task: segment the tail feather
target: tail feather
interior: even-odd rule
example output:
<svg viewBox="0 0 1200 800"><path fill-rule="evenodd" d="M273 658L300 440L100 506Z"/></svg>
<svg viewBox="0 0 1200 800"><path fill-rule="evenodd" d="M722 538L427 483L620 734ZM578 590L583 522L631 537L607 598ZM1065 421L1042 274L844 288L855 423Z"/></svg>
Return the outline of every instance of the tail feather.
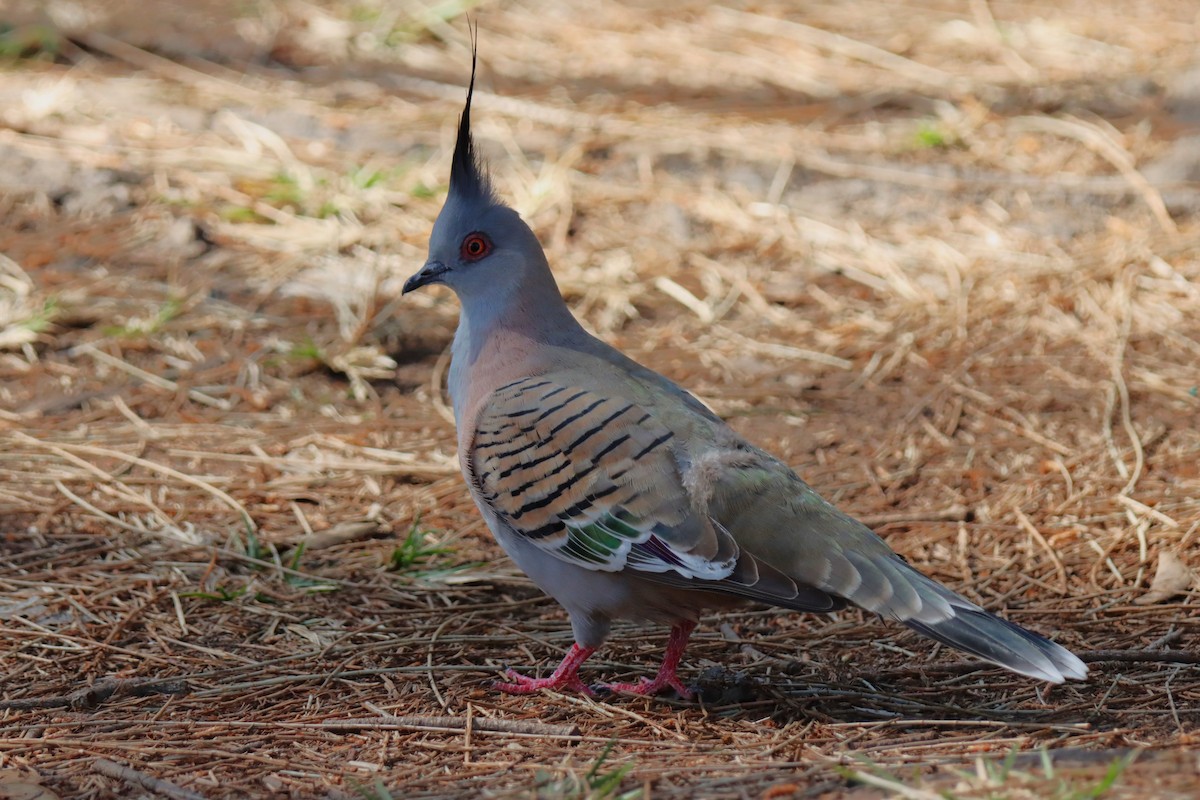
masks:
<svg viewBox="0 0 1200 800"><path fill-rule="evenodd" d="M1071 652L1039 635L981 609L956 607L954 616L935 624L928 624L915 619L905 621L906 625L917 632L957 649L967 652L1019 674L1055 683L1061 683L1068 678L1084 680L1088 672L1086 665Z"/></svg>
<svg viewBox="0 0 1200 800"><path fill-rule="evenodd" d="M923 612L906 618L899 615L893 616L911 629L949 646L966 652L1022 675L1061 684L1066 679L1086 679L1088 667L1070 651L1042 636L984 610L951 590L922 574L897 558L895 563L902 566L907 578L927 605Z"/></svg>

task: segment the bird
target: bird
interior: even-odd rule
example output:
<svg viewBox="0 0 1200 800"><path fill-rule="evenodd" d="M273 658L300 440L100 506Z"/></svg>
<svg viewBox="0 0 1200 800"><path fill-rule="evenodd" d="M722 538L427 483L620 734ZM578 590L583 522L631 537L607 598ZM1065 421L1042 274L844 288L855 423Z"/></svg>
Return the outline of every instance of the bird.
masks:
<svg viewBox="0 0 1200 800"><path fill-rule="evenodd" d="M404 294L438 283L451 289L461 305L447 380L457 432L458 459L470 494L498 543L523 572L568 611L574 642L554 672L539 679L510 669L495 688L518 695L550 690L594 694L597 689L651 696L671 689L686 699L693 695L677 671L700 614L753 602L804 612L831 612L853 605L1018 674L1050 683L1086 679L1088 667L1068 649L980 607L912 567L868 527L831 505L777 457L745 440L692 394L589 333L567 308L535 231L500 197L474 143L470 120L477 52L473 47L471 77L457 130L446 199L432 227L427 260L401 287ZM579 668L608 639L613 622L624 618L671 626L658 674L634 683L586 684Z"/></svg>

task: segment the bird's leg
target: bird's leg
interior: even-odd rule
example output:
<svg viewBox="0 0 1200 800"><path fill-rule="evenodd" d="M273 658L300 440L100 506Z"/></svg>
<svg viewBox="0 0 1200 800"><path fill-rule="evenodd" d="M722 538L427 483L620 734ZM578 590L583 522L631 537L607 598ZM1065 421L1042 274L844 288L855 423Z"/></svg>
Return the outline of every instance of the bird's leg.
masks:
<svg viewBox="0 0 1200 800"><path fill-rule="evenodd" d="M684 621L672 626L663 660L655 679L642 678L638 683L606 683L602 687L615 692L626 692L642 695L654 695L666 688L673 688L683 699L691 699L694 693L684 686L677 675L676 671L696 623L691 621Z"/></svg>
<svg viewBox="0 0 1200 800"><path fill-rule="evenodd" d="M506 674L513 682L494 682L493 687L502 691L515 694L529 694L545 689L567 689L576 691L589 696L594 696L595 692L578 677L578 668L595 652L595 648L582 647L575 642L551 677L537 679L528 677L508 668Z"/></svg>

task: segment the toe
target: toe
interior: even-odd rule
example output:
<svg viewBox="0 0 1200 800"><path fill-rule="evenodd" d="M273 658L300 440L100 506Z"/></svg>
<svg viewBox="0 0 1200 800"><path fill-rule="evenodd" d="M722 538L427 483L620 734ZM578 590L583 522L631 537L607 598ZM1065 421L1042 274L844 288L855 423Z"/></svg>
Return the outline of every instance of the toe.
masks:
<svg viewBox="0 0 1200 800"><path fill-rule="evenodd" d="M491 684L493 689L506 693L513 694L521 694L530 692L529 687L520 684L512 683L508 683L501 681L495 681Z"/></svg>
<svg viewBox="0 0 1200 800"><path fill-rule="evenodd" d="M494 681L491 686L498 691L513 694L532 694L543 690L574 691L590 697L595 697L596 693L593 689L585 684L577 677L566 677L532 678L524 675L512 669L507 669L505 674L511 681Z"/></svg>
<svg viewBox="0 0 1200 800"><path fill-rule="evenodd" d="M675 690L682 699L692 701L695 697L695 692L678 681L675 681L670 684L671 688Z"/></svg>
<svg viewBox="0 0 1200 800"><path fill-rule="evenodd" d="M510 668L505 670L505 675L510 681L494 681L492 684L493 688L507 693L516 694L526 694L536 690L538 684L538 680L525 676L514 669Z"/></svg>
<svg viewBox="0 0 1200 800"><path fill-rule="evenodd" d="M606 683L598 684L598 687L607 693L613 694L625 692L639 692L642 688L642 684L623 683L617 682Z"/></svg>

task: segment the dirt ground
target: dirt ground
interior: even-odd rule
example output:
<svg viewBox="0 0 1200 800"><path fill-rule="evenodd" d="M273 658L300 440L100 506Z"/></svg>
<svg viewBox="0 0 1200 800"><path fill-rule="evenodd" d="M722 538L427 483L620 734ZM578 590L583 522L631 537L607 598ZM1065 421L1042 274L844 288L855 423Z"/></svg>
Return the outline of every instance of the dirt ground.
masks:
<svg viewBox="0 0 1200 800"><path fill-rule="evenodd" d="M1193 0L1125 2L581 2L206 0L199 2L0 0L0 798L469 797L688 798L1197 797L1199 694L1200 522L1200 15ZM824 495L872 526L913 563L978 602L1073 648L1093 669L1088 682L1050 688L964 659L896 626L854 611L821 618L755 607L704 619L681 671L703 689L699 700L500 695L489 687L505 666L545 673L571 642L566 616L513 567L491 539L460 482L443 382L458 306L444 289L400 298L401 281L419 266L444 190L471 55L464 10L480 27L475 132L502 191L539 232L568 301L589 327L636 358L693 389L740 431L782 456ZM631 679L654 671L666 631L624 626L584 669L585 679Z"/></svg>

